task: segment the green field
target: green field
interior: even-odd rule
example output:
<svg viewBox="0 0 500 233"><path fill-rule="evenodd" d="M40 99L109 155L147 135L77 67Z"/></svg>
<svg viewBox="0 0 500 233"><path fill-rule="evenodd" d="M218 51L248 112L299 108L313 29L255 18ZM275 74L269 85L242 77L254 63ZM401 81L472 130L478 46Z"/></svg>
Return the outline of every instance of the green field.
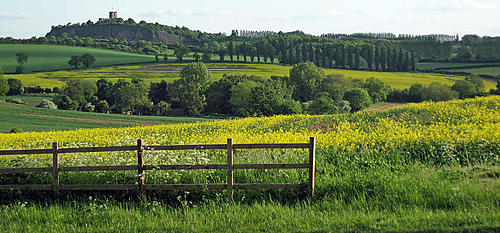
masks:
<svg viewBox="0 0 500 233"><path fill-rule="evenodd" d="M500 66L495 66L497 67L487 67L477 68L459 69L451 69L447 71L458 72L464 72L476 74L483 74L498 77L500 77Z"/></svg>
<svg viewBox="0 0 500 233"><path fill-rule="evenodd" d="M186 63L170 63L166 64L137 65L129 66L115 66L95 69L71 71L62 71L15 75L4 75L8 78L16 78L21 80L25 86L30 86L39 85L43 87L59 87L63 86L65 81L74 78L82 78L95 81L101 78L108 78L115 81L121 78L125 79L142 78L147 82L158 82L162 80L172 81L179 78L180 69L186 65ZM429 84L433 82L440 82L451 86L457 80L463 79L463 77L442 74L424 73L394 72L375 72L333 69L324 69L326 74L342 74L347 77L353 78L366 79L372 77L380 79L395 88L401 89L407 88L416 83ZM286 66L271 64L224 63L208 63L207 65L213 76L217 79L221 78L224 74L254 75L268 78L272 76L288 76L291 66ZM485 83L488 89L494 88L495 84L491 83Z"/></svg>
<svg viewBox="0 0 500 233"><path fill-rule="evenodd" d="M114 128L147 125L153 125L205 121L214 119L182 117L152 116L123 115L117 114L108 114L81 112L61 110L53 110L43 109L32 107L37 105L44 99L51 99L51 96L15 96L7 98L17 98L24 101L27 105L21 105L9 103L4 103L0 102L0 133L9 133L12 128L21 128L24 132L40 131L66 130L84 128Z"/></svg>
<svg viewBox="0 0 500 233"><path fill-rule="evenodd" d="M446 70L459 67L471 66L475 66L494 65L500 65L500 63L461 63L441 62L424 62L422 63L418 63L417 65L417 69L420 70L427 70L442 69L446 69Z"/></svg>
<svg viewBox="0 0 500 233"><path fill-rule="evenodd" d="M96 58L95 66L103 66L119 64L133 63L152 62L155 60L154 56L119 52L111 50L77 47L53 45L16 44L0 44L0 65L5 73L14 73L18 65L15 54L18 52L24 52L28 54L29 58L27 63L25 64L26 72L34 72L67 69L71 68L68 62L71 56L76 55L82 55L87 52Z"/></svg>

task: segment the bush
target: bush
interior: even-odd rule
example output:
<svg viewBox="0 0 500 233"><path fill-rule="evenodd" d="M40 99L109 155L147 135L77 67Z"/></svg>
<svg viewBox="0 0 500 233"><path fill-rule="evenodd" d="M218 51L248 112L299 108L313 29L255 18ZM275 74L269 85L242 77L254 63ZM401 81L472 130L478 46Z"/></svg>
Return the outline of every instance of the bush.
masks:
<svg viewBox="0 0 500 233"><path fill-rule="evenodd" d="M20 128L19 128L15 127L17 128L12 128L10 131L10 133L21 133L24 131Z"/></svg>
<svg viewBox="0 0 500 233"><path fill-rule="evenodd" d="M458 97L461 99L467 98L471 98L479 94L479 91L477 87L473 82L466 80L459 80L455 82L455 84L450 88L453 90L457 92L458 92Z"/></svg>
<svg viewBox="0 0 500 233"><path fill-rule="evenodd" d="M46 99L43 99L41 103L35 107L38 107L36 108L51 109L57 109L57 105L53 103L53 102Z"/></svg>
<svg viewBox="0 0 500 233"><path fill-rule="evenodd" d="M95 106L95 110L96 112L105 113L109 113L110 109L110 107L107 101L106 100L102 100L98 102Z"/></svg>
<svg viewBox="0 0 500 233"><path fill-rule="evenodd" d="M372 102L371 98L367 91L363 89L359 88L355 88L348 91L344 94L344 100L349 101L351 108L351 112L354 112L362 110L369 106Z"/></svg>
<svg viewBox="0 0 500 233"><path fill-rule="evenodd" d="M317 98L312 101L308 106L306 111L310 114L334 114L338 112L338 108L333 99L329 97L329 93L323 92L319 94Z"/></svg>
<svg viewBox="0 0 500 233"><path fill-rule="evenodd" d="M85 107L84 106L83 111L88 112L94 112L95 108L95 107L96 106L91 103L87 103Z"/></svg>
<svg viewBox="0 0 500 233"><path fill-rule="evenodd" d="M7 95L23 95L24 91L24 88L20 80L11 78L6 81L8 81L9 89L7 93Z"/></svg>
<svg viewBox="0 0 500 233"><path fill-rule="evenodd" d="M337 103L336 104L338 108L340 114L341 113L346 113L351 111L350 103L348 101L344 100L342 101L341 101Z"/></svg>
<svg viewBox="0 0 500 233"><path fill-rule="evenodd" d="M25 104L25 102L20 99L16 98L14 99L7 99L6 101L10 103L19 104Z"/></svg>
<svg viewBox="0 0 500 233"><path fill-rule="evenodd" d="M422 94L422 99L425 101L444 101L458 98L458 92L457 92L453 90L448 86L440 83L432 83L428 87L423 89Z"/></svg>

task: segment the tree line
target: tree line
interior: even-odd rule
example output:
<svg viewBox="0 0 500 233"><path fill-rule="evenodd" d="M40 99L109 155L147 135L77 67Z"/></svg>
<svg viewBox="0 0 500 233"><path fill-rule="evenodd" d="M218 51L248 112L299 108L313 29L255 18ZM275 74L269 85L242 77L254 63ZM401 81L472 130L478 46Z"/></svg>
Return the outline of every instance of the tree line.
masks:
<svg viewBox="0 0 500 233"><path fill-rule="evenodd" d="M394 89L377 78L370 78L366 80L347 78L339 74L326 75L323 70L310 61L294 65L287 77L274 76L270 78L241 75L226 75L215 81L210 72L202 62L189 64L181 70L179 79L171 83L164 81L147 84L142 79L135 79L128 81L121 79L114 83L107 79L101 79L96 82L79 79L72 79L66 83L54 100L59 109L110 113L148 115L154 114L159 115L177 114L194 116L203 115L247 116L267 116L283 114L328 114L353 112L365 109L371 104L384 101L399 102L439 101L487 95L482 80L476 76L470 76L463 80L459 80L452 86L435 83L429 85L415 84L409 88L401 90ZM490 90L491 94L500 94L498 90Z"/></svg>

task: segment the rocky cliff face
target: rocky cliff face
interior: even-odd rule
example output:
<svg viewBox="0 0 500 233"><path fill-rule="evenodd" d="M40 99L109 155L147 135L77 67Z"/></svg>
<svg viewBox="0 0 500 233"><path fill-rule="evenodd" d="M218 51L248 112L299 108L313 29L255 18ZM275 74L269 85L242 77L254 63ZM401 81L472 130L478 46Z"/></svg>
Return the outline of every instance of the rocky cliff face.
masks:
<svg viewBox="0 0 500 233"><path fill-rule="evenodd" d="M136 41L143 40L158 43L160 42L168 44L173 44L180 40L184 43L189 43L186 38L161 31L155 31L148 28L138 26L121 24L114 24L110 25L96 25L77 27L57 28L53 28L45 37L56 36L62 36L63 33L67 33L69 37L91 37L95 39L105 39L110 40L114 39L130 41Z"/></svg>

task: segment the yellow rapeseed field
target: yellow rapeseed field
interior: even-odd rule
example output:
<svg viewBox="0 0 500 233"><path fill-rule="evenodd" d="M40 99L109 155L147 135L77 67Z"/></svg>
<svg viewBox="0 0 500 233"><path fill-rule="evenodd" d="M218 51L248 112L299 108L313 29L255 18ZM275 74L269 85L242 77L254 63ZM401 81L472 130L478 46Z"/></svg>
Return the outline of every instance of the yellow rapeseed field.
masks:
<svg viewBox="0 0 500 233"><path fill-rule="evenodd" d="M433 150L447 151L452 154L460 153L461 146L475 146L474 150L488 149L484 151L498 151L500 142L500 97L493 96L473 99L434 103L430 102L409 105L382 112L360 112L353 115L330 115L314 116L304 115L249 118L199 123L139 127L115 129L87 129L52 132L38 132L15 134L0 134L0 149L49 148L51 142L58 141L63 147L92 146L134 145L137 139L142 138L148 144L183 144L206 143L225 143L227 138L233 138L235 143L307 142L310 136L317 137L318 149L352 153L362 151L377 153L397 150L402 151L426 151L432 154Z"/></svg>

